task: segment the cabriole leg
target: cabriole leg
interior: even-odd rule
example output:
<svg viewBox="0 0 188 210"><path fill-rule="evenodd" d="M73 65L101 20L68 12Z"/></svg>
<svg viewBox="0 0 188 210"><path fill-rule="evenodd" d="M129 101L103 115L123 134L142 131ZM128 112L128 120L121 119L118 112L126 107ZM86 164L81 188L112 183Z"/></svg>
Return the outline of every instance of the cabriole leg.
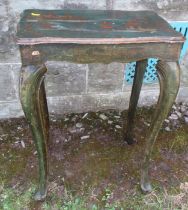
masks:
<svg viewBox="0 0 188 210"><path fill-rule="evenodd" d="M37 151L39 164L39 185L38 190L35 196L35 200L41 200L45 198L47 189L47 147L49 126L49 122L47 105L44 84L44 75L47 70L45 65L38 65L36 66L32 65L27 66L22 66L21 70L20 85L20 98L23 110L25 114L27 120L30 126Z"/></svg>
<svg viewBox="0 0 188 210"><path fill-rule="evenodd" d="M147 60L143 60L141 61L137 61L136 66L134 79L132 89L130 100L128 113L127 126L126 130L124 134L124 138L126 142L130 145L134 143L133 136L134 121L136 109L138 102L139 97L142 85L144 75L146 67L147 67Z"/></svg>
<svg viewBox="0 0 188 210"><path fill-rule="evenodd" d="M160 85L160 95L159 97L157 106L153 116L151 126L150 126L146 140L145 152L144 157L143 163L141 171L141 189L145 192L149 192L152 190L150 182L148 173L150 160L152 151L156 138L164 120L167 116L176 98L179 87L180 77L180 70L179 65L175 62L168 62L158 61L158 63L156 67L157 69Z"/></svg>

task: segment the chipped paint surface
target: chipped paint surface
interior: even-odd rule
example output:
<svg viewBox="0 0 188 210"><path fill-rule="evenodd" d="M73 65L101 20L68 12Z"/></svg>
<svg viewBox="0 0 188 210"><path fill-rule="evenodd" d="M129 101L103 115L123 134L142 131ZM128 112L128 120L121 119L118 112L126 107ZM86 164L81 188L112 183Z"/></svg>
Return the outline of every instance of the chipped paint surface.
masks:
<svg viewBox="0 0 188 210"><path fill-rule="evenodd" d="M174 42L183 42L184 38L181 34L174 31L165 20L160 17L155 13L151 11L136 11L90 10L39 10L25 10L19 23L18 32L17 31L18 44L26 44L57 43L68 43L91 44L100 44L133 43L163 42L173 43ZM31 14L40 14L40 16L34 16Z"/></svg>

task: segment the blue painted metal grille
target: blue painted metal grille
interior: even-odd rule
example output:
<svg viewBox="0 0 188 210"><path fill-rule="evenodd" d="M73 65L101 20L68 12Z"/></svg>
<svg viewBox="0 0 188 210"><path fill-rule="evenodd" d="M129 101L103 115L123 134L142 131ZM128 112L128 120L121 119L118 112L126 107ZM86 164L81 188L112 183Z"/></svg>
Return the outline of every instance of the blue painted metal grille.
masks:
<svg viewBox="0 0 188 210"><path fill-rule="evenodd" d="M149 61L148 62L144 77L144 83L154 83L158 81L157 76L156 70L155 65L156 67L157 61L159 59L151 58L147 60ZM181 54L180 57L180 61L186 53L186 51L188 48L188 22L170 22L171 26L177 31L183 33L181 34L187 38L187 39L182 48ZM128 84L132 84L135 72L135 70L136 62L132 62L127 64L126 65L125 74L125 78Z"/></svg>

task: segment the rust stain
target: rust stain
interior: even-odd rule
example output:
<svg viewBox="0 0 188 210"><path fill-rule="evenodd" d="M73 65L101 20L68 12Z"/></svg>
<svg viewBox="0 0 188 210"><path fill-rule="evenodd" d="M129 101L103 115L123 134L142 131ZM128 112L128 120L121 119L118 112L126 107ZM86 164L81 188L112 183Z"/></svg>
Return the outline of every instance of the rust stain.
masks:
<svg viewBox="0 0 188 210"><path fill-rule="evenodd" d="M135 20L129 20L126 24L125 22L125 27L128 28L136 28L140 26L138 25L140 25L138 20L134 19Z"/></svg>
<svg viewBox="0 0 188 210"><path fill-rule="evenodd" d="M100 26L101 28L106 29L112 29L113 28L112 23L113 22L107 22L105 21L101 23Z"/></svg>
<svg viewBox="0 0 188 210"><path fill-rule="evenodd" d="M25 28L26 28L27 31L32 31L33 30L32 25L31 23L27 23Z"/></svg>
<svg viewBox="0 0 188 210"><path fill-rule="evenodd" d="M46 22L44 23L45 22L41 22L40 25L41 28L44 29L52 29L52 28L51 24L50 24Z"/></svg>

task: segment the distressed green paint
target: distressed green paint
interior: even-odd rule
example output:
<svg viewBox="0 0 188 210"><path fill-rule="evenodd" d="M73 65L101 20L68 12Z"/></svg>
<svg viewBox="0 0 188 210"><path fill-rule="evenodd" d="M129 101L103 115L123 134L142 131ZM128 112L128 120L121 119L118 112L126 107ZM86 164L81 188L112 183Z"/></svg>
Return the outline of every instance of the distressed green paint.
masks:
<svg viewBox="0 0 188 210"><path fill-rule="evenodd" d="M177 40L182 41L183 39L182 35L173 30L167 22L152 11L121 11L93 10L49 10L27 10L23 12L22 17L19 24L18 31L18 37L23 38L36 39L42 37L49 37L56 38L54 37L67 38L82 38L80 39L89 38L96 38L100 39L107 38L131 38L154 38L158 37L162 40L165 36L170 41L173 36Z"/></svg>
<svg viewBox="0 0 188 210"><path fill-rule="evenodd" d="M181 34L174 31L168 24L168 23L153 12L147 11L134 12L122 11L93 11L89 10L85 11L53 10L26 10L23 14L18 29L17 38L20 49L22 61L21 77L20 82L20 98L25 115L30 125L38 154L39 164L39 189L35 198L39 200L45 199L47 186L47 147L49 132L49 125L47 105L43 79L46 72L45 62L50 60L61 61L68 61L78 63L97 63L126 62L137 61L136 74L132 90L128 116L128 125L124 134L126 141L130 144L134 143L133 136L134 118L142 83L144 71L146 64L146 59L150 57L157 58L160 60L157 66L160 84L160 95L158 103L146 140L146 144L144 158L141 175L141 187L144 192L151 191L151 187L148 174L149 163L154 143L164 119L167 115L176 97L179 86L179 67L177 63L179 58L180 52L184 39Z"/></svg>
<svg viewBox="0 0 188 210"><path fill-rule="evenodd" d="M177 62L167 62L159 61L156 67L159 79L160 85L160 93L157 106L153 117L152 122L147 134L144 158L141 173L141 187L144 192L150 192L152 189L149 179L148 171L149 169L149 163L151 158L151 154L153 149L154 144L160 129L164 120L167 116L176 98L179 87L180 81L180 68Z"/></svg>
<svg viewBox="0 0 188 210"><path fill-rule="evenodd" d="M24 112L31 129L33 137L36 147L38 155L39 165L39 189L35 197L36 200L42 200L46 195L47 168L47 150L48 132L49 128L48 117L48 112L45 93L43 79L44 79L43 75L47 70L44 65L36 66L22 66L21 72L20 85L20 98L23 109Z"/></svg>
<svg viewBox="0 0 188 210"><path fill-rule="evenodd" d="M138 102L139 97L141 89L144 76L145 71L147 64L147 60L141 60L143 61L138 61L136 64L135 75L133 84L132 89L129 106L127 127L126 131L124 135L125 135L125 140L126 140L129 145L130 143L130 145L134 143L133 135L134 121L136 109Z"/></svg>
<svg viewBox="0 0 188 210"><path fill-rule="evenodd" d="M141 44L134 43L130 44L104 45L106 44L100 45L96 45L64 44L45 44L28 46L22 45L20 47L21 52L22 62L25 65L36 63L44 63L47 61L67 61L77 63L81 63L85 64L92 63L103 63L107 64L113 62L118 62L125 63L133 61L138 60L146 59L150 57L157 58L167 61L178 61L181 50L182 44L180 43L169 44L165 43L151 43ZM36 56L32 56L33 51L38 51L40 54Z"/></svg>

